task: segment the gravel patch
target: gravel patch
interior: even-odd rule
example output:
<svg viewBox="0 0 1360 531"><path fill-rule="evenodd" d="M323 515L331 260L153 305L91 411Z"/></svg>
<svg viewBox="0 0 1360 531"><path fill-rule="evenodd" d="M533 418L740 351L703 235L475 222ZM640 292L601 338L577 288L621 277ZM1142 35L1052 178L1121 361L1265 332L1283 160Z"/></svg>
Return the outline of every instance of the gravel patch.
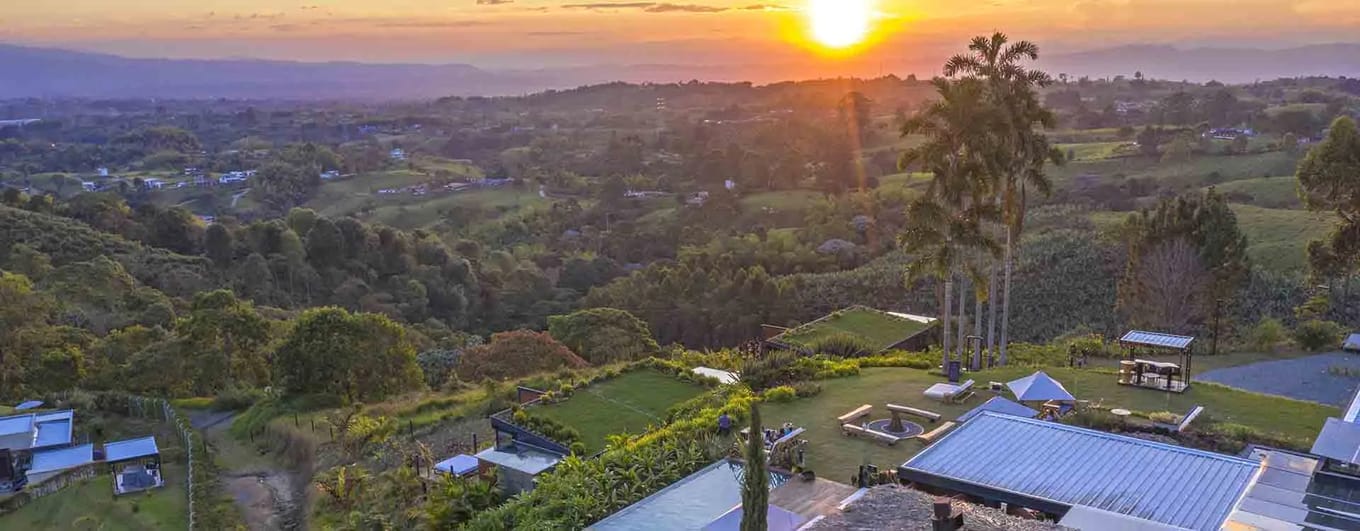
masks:
<svg viewBox="0 0 1360 531"><path fill-rule="evenodd" d="M1344 406L1360 383L1360 379L1329 374L1329 367L1349 367L1360 372L1360 356L1350 353L1338 352L1299 358L1260 362L1247 365L1212 370L1197 375L1194 380L1212 382L1250 391L1281 396L1333 405Z"/></svg>
<svg viewBox="0 0 1360 531"><path fill-rule="evenodd" d="M847 507L844 512L828 516L809 528L813 530L891 531L930 531L934 496L909 488L888 485L871 488L864 496ZM970 531L1056 531L1069 529L1054 523L1023 519L1007 515L999 510L954 500L955 511L964 513L964 529Z"/></svg>

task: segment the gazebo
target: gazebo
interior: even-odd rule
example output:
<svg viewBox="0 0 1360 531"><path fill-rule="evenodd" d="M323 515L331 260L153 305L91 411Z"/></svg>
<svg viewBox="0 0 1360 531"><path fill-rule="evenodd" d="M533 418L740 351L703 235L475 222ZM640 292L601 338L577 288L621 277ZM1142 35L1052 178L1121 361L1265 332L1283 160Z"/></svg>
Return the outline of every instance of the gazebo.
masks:
<svg viewBox="0 0 1360 531"><path fill-rule="evenodd" d="M161 472L161 461L154 435L140 438L106 443L104 446L105 460L114 476L114 485L115 495L119 495L162 487L164 482Z"/></svg>
<svg viewBox="0 0 1360 531"><path fill-rule="evenodd" d="M1134 330L1125 334L1119 341L1120 345L1125 351L1125 359L1120 362L1119 384L1183 393L1189 387L1194 337ZM1137 358L1140 353L1145 354L1163 354L1174 353L1179 356L1179 363L1163 362Z"/></svg>

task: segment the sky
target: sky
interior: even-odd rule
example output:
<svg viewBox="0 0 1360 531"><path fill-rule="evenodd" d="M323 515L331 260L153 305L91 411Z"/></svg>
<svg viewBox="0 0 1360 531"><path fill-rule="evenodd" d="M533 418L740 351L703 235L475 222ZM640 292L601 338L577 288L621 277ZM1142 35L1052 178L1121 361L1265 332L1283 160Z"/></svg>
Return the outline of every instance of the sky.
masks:
<svg viewBox="0 0 1360 531"><path fill-rule="evenodd" d="M832 52L808 42L807 0L676 0L669 2L606 0L66 0L56 1L0 0L0 42L78 49L138 57L209 58L257 58L312 61L467 63L483 67L511 69L619 64L892 63L938 60L966 45L968 37L997 30L1038 42L1049 52L1081 51L1135 43L1276 48L1303 44L1360 41L1360 0L876 0L870 41L846 51Z"/></svg>

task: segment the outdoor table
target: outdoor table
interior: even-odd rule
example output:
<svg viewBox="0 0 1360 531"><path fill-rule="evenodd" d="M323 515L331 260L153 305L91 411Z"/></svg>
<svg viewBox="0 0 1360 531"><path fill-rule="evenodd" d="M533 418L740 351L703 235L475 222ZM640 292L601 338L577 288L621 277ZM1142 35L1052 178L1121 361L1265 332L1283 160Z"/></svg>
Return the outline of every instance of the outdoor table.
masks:
<svg viewBox="0 0 1360 531"><path fill-rule="evenodd" d="M1127 417L1131 415L1132 411L1125 409L1113 409L1109 412L1114 415L1120 419L1121 423L1126 422Z"/></svg>

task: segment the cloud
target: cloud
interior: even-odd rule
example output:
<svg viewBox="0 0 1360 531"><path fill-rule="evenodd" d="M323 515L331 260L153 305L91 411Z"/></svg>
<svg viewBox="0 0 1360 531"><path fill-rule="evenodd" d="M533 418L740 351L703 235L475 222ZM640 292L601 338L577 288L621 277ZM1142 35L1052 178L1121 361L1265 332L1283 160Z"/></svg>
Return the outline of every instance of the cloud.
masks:
<svg viewBox="0 0 1360 531"><path fill-rule="evenodd" d="M727 11L729 8L723 7L689 4L657 3L644 9L647 12L653 13L676 12L703 13L711 13Z"/></svg>
<svg viewBox="0 0 1360 531"><path fill-rule="evenodd" d="M450 28L456 28L486 25L488 22L476 20L427 20L404 19L400 20L385 20L373 22L375 27L390 28L427 29Z"/></svg>
<svg viewBox="0 0 1360 531"><path fill-rule="evenodd" d="M649 13L717 13L736 10L741 11L768 10L786 10L786 7L770 4L755 4L742 7L732 7L697 4L680 4L664 2L618 2L612 3L598 2L596 3L588 3L566 4L560 7L567 9L598 10L638 10Z"/></svg>
<svg viewBox="0 0 1360 531"><path fill-rule="evenodd" d="M588 34L588 32L578 31L532 31L525 34L529 36L543 37L564 36L575 36Z"/></svg>
<svg viewBox="0 0 1360 531"><path fill-rule="evenodd" d="M476 3L478 5L497 5L513 3L514 0L477 0Z"/></svg>

